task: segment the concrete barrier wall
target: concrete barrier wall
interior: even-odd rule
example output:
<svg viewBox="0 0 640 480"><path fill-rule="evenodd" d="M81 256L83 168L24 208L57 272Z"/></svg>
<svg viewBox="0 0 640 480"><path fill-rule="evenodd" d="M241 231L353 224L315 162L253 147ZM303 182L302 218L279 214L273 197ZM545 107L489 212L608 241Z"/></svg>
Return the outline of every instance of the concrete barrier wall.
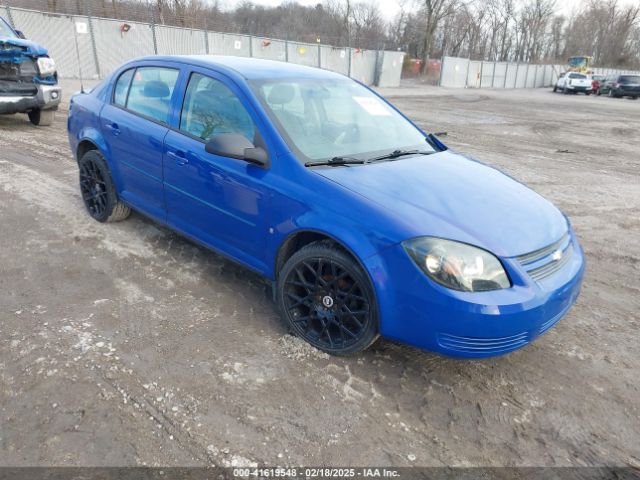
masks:
<svg viewBox="0 0 640 480"><path fill-rule="evenodd" d="M526 88L551 87L557 80L559 75L567 69L565 65L535 64L477 61L455 57L443 57L440 82L441 86L453 88ZM638 74L638 72L623 70L594 68L594 73L603 75L614 74Z"/></svg>
<svg viewBox="0 0 640 480"><path fill-rule="evenodd" d="M288 62L331 70L349 76L371 86L377 80L383 82L384 86L394 87L400 84L403 53L342 48L237 34L215 32L137 22L83 16L54 14L0 5L0 14L11 22L30 39L46 47L58 66L58 73L61 78L103 78L125 61L148 55L211 54L251 57Z"/></svg>

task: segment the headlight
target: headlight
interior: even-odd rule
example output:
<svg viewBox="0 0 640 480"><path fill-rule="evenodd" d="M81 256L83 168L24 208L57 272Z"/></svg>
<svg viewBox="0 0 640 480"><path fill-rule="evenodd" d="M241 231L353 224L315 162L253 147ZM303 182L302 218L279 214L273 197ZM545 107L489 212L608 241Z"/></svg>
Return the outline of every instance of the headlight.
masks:
<svg viewBox="0 0 640 480"><path fill-rule="evenodd" d="M484 250L459 242L431 237L420 237L403 242L403 246L407 252L425 274L438 283L448 288L461 291L486 291L509 288L511 283L501 263L495 256Z"/></svg>
<svg viewBox="0 0 640 480"><path fill-rule="evenodd" d="M48 57L41 57L37 59L37 64L39 72L42 77L46 77L52 75L56 72L56 68L55 61Z"/></svg>

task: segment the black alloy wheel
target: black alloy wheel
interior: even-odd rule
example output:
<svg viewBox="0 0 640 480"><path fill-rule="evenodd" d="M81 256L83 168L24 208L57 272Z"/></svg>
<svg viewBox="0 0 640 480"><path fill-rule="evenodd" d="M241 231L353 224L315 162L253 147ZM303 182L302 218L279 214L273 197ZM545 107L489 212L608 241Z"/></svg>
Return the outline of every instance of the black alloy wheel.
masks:
<svg viewBox="0 0 640 480"><path fill-rule="evenodd" d="M86 208L91 217L100 222L111 222L123 220L129 216L131 209L119 200L105 160L99 152L95 150L91 150L82 157L79 162L79 174L80 188L83 201Z"/></svg>
<svg viewBox="0 0 640 480"><path fill-rule="evenodd" d="M328 353L339 355L351 354L365 349L375 341L378 335L377 310L372 289L368 278L357 263L343 251L324 241L305 246L287 261L281 272L278 283L278 297L281 310L293 333L302 338L315 347Z"/></svg>

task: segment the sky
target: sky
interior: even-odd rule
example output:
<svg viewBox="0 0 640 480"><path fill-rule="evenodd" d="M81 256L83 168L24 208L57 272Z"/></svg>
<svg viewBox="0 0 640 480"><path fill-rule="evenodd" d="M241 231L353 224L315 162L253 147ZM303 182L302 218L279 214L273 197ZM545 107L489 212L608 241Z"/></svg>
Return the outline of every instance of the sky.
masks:
<svg viewBox="0 0 640 480"><path fill-rule="evenodd" d="M359 0L369 3L377 4L384 15L390 20L399 12L400 8L397 0ZM576 7L581 4L583 0L557 0L558 12L567 15L571 14L572 10ZM277 6L285 0L251 0L253 3L268 6ZM320 0L297 0L298 3L303 5L312 6L323 2ZM224 5L231 7L240 2L242 0L223 0ZM639 0L620 0L620 5L627 5ZM413 3L412 0L405 0L407 7Z"/></svg>

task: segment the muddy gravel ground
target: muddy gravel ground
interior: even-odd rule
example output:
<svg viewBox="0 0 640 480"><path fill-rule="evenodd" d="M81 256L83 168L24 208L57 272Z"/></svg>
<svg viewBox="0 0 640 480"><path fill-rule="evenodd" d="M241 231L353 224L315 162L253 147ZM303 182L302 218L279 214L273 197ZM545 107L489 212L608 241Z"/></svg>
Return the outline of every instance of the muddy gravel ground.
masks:
<svg viewBox="0 0 640 480"><path fill-rule="evenodd" d="M92 221L84 211L77 187L77 167L67 145L64 109L52 127L34 128L21 116L0 117L0 465L259 465L497 466L640 465L639 313L640 309L640 101L553 94L548 90L460 91L417 87L382 91L386 96L428 131L448 131L447 144L499 167L539 191L569 214L586 251L588 269L580 301L558 326L531 345L507 356L479 361L458 361L382 340L364 353L348 358L332 358L289 336L272 303L270 289L254 274L135 214L123 223L104 225Z"/></svg>

